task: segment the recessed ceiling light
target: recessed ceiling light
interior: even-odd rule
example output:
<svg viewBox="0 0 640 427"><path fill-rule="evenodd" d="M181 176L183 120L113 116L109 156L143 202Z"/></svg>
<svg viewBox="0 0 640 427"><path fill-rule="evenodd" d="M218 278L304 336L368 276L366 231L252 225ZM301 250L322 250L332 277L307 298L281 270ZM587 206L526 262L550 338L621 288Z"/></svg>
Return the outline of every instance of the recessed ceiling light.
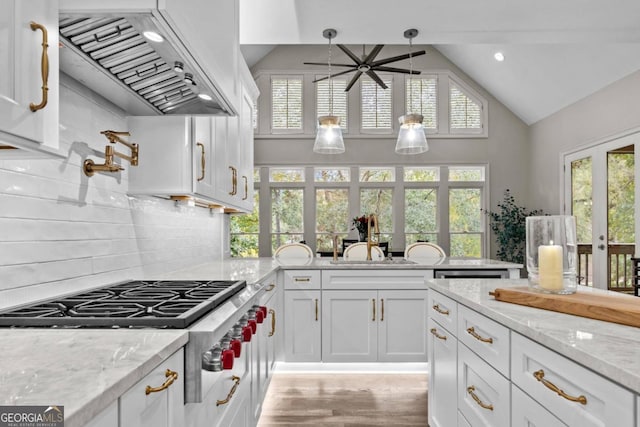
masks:
<svg viewBox="0 0 640 427"><path fill-rule="evenodd" d="M504 61L505 58L503 53L501 52L496 52L494 55L495 60L499 62L500 62Z"/></svg>
<svg viewBox="0 0 640 427"><path fill-rule="evenodd" d="M159 34L155 32L151 31L145 31L144 33L143 31L143 36L149 40L155 42L162 42L164 41L163 37Z"/></svg>
<svg viewBox="0 0 640 427"><path fill-rule="evenodd" d="M199 95L198 93L198 97L202 99L207 101L211 101L212 99L213 98L209 95L204 93L200 93Z"/></svg>

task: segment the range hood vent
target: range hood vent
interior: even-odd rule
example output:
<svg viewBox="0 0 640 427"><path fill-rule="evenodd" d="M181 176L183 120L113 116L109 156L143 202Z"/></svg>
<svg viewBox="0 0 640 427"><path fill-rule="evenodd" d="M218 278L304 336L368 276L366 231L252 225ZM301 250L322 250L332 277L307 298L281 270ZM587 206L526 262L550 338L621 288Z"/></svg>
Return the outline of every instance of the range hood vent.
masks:
<svg viewBox="0 0 640 427"><path fill-rule="evenodd" d="M137 115L163 114L168 115L234 115L233 111L206 75L182 45L170 31L160 29L152 15L130 14L122 16L90 16L60 15L59 29L62 46L60 54L61 70L124 109L128 114ZM142 35L151 30L162 37L162 42L151 41ZM126 88L129 94L115 93L115 88Z"/></svg>

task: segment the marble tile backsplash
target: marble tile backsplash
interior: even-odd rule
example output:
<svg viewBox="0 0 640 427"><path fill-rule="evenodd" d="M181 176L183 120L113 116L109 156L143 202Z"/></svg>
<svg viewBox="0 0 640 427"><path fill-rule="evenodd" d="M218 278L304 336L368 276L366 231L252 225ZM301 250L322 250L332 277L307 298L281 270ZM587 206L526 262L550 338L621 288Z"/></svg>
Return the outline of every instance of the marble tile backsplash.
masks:
<svg viewBox="0 0 640 427"><path fill-rule="evenodd" d="M129 162L121 162L126 171L115 174L97 174L89 178L82 172L82 162L89 157L101 163L107 139L98 133L102 130L126 130L126 119L122 111L77 83L64 78L60 91L60 144L69 157L61 160L0 160L0 308L108 284L118 281L162 273L222 258L225 230L228 225L224 215L200 208L181 206L165 199L127 195ZM154 147L140 147L140 157ZM126 151L121 145L115 149ZM135 142L135 134L129 138Z"/></svg>

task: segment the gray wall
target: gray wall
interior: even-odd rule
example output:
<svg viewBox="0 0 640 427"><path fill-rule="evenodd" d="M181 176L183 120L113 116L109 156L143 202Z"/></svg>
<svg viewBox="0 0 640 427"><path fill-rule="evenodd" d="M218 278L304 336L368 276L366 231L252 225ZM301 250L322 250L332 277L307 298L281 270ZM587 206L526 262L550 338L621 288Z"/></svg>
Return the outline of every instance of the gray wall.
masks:
<svg viewBox="0 0 640 427"><path fill-rule="evenodd" d="M560 211L562 154L581 146L589 144L640 126L640 72L636 72L530 126L530 163L529 198L531 205L543 209L548 213L559 213Z"/></svg>

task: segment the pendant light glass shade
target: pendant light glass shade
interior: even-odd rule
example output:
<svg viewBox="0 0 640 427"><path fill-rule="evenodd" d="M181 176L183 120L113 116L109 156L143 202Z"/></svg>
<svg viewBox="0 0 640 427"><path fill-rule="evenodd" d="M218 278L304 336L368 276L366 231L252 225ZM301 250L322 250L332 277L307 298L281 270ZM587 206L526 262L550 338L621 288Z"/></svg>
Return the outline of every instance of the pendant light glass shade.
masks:
<svg viewBox="0 0 640 427"><path fill-rule="evenodd" d="M313 150L314 152L322 154L338 154L346 152L340 124L340 118L332 115L328 115L326 116L320 116L318 119L319 124Z"/></svg>
<svg viewBox="0 0 640 427"><path fill-rule="evenodd" d="M428 151L428 146L423 125L423 116L418 114L407 114L399 118L400 124L401 124L395 149L396 153L408 155L422 153Z"/></svg>

